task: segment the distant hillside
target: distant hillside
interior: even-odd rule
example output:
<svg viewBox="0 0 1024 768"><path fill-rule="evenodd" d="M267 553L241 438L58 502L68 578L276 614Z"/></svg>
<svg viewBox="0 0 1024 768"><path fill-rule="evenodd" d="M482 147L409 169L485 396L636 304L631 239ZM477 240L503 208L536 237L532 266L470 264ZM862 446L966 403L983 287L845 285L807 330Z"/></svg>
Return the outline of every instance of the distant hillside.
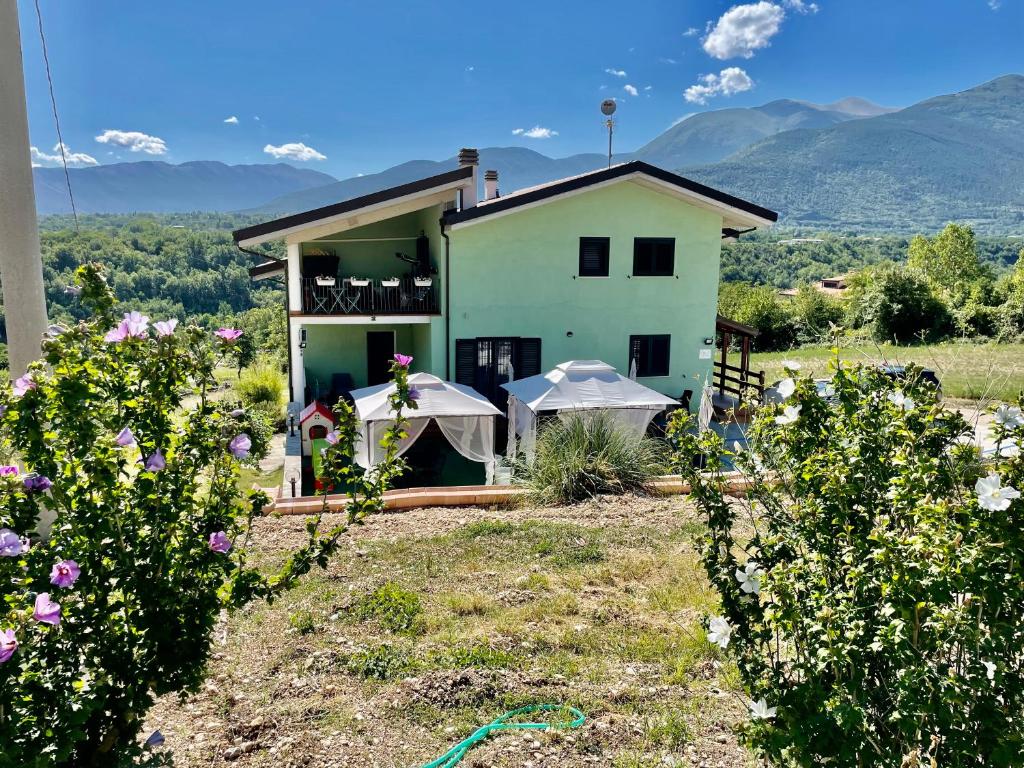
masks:
<svg viewBox="0 0 1024 768"><path fill-rule="evenodd" d="M1024 76L1010 75L959 93L930 99L894 113L841 123L827 128L787 131L760 141L713 165L684 168L679 172L782 212L783 224L866 231L911 231L936 228L951 220L971 223L980 231L1017 231L1024 226Z"/></svg>
<svg viewBox="0 0 1024 768"><path fill-rule="evenodd" d="M214 161L195 161L176 165L160 161L143 161L70 169L70 176L78 212L127 213L135 212L230 211L252 207L278 195L335 182L334 177L314 170L299 169L284 163L248 165L229 165ZM40 214L67 213L71 211L63 168L34 168L37 208Z"/></svg>
<svg viewBox="0 0 1024 768"><path fill-rule="evenodd" d="M844 122L894 111L859 98L850 98L828 105L819 105L789 99L777 100L758 107L722 109L699 113L688 117L675 125L641 148L633 155L637 158L667 168L714 163L768 136L795 129L827 127Z"/></svg>

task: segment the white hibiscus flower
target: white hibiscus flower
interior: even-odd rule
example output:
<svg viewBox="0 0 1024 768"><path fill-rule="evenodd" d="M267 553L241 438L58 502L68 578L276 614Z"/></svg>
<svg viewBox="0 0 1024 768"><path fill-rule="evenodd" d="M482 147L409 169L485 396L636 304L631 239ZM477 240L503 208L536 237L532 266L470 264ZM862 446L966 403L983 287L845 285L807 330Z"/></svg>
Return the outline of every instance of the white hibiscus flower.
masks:
<svg viewBox="0 0 1024 768"><path fill-rule="evenodd" d="M795 393L796 385L794 379L790 378L785 378L777 385L777 391L780 397L784 400L788 399Z"/></svg>
<svg viewBox="0 0 1024 768"><path fill-rule="evenodd" d="M745 593L757 595L760 593L761 579L764 573L755 561L749 560L742 569L736 569L735 576L741 586L741 590Z"/></svg>
<svg viewBox="0 0 1024 768"><path fill-rule="evenodd" d="M912 398L906 395L900 390L895 390L887 395L888 400L898 407L905 411L910 411L915 407L916 403Z"/></svg>
<svg viewBox="0 0 1024 768"><path fill-rule="evenodd" d="M1009 508L1012 500L1019 498L1021 494L1011 486L1002 486L999 476L992 472L987 477L978 479L975 486L979 504L984 509L990 511L1003 511Z"/></svg>
<svg viewBox="0 0 1024 768"><path fill-rule="evenodd" d="M710 619L707 635L708 641L719 646L723 650L728 647L731 637L732 627L724 617L717 616Z"/></svg>
<svg viewBox="0 0 1024 768"><path fill-rule="evenodd" d="M748 704L752 719L759 720L768 720L774 718L777 711L777 707L768 707L766 700L763 698L757 701L753 701Z"/></svg>
<svg viewBox="0 0 1024 768"><path fill-rule="evenodd" d="M787 406L784 408L783 413L775 418L775 423L781 426L792 424L798 420L802 408L799 404L794 406Z"/></svg>
<svg viewBox="0 0 1024 768"><path fill-rule="evenodd" d="M1017 406L1000 405L996 410L994 415L994 419L996 423L1009 429L1015 429L1024 425L1024 415L1021 408Z"/></svg>

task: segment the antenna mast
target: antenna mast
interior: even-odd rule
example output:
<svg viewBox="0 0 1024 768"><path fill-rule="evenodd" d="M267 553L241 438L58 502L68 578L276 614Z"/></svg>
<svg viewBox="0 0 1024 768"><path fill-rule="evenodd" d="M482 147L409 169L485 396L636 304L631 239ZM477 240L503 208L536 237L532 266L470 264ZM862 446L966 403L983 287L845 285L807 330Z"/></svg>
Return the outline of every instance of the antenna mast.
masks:
<svg viewBox="0 0 1024 768"><path fill-rule="evenodd" d="M605 125L608 130L608 166L610 169L612 162L612 148L613 130L615 122L612 116L616 110L617 106L617 102L613 99L606 99L601 104L601 112L606 116Z"/></svg>

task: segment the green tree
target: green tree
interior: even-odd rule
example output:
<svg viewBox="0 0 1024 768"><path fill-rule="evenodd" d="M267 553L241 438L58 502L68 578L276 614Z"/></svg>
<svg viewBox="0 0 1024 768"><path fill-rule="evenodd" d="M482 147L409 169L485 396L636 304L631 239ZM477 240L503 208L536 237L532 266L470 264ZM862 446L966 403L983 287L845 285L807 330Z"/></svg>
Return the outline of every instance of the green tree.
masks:
<svg viewBox="0 0 1024 768"><path fill-rule="evenodd" d="M974 232L969 226L949 223L939 234L931 238L919 235L912 239L908 252L908 266L921 272L932 286L944 292L951 298L961 298L968 290L970 285L983 274L978 256Z"/></svg>
<svg viewBox="0 0 1024 768"><path fill-rule="evenodd" d="M884 265L863 270L850 281L847 319L851 327L868 329L873 339L882 342L892 341L907 342L918 340L932 340L943 337L952 329L952 319L946 305L934 295L930 285L919 272L899 265Z"/></svg>
<svg viewBox="0 0 1024 768"><path fill-rule="evenodd" d="M753 342L755 350L766 351L788 349L796 343L797 333L793 315L788 305L781 300L776 289L769 286L755 286L744 283L727 283L720 286L718 309L720 314L737 322L757 328L760 333Z"/></svg>

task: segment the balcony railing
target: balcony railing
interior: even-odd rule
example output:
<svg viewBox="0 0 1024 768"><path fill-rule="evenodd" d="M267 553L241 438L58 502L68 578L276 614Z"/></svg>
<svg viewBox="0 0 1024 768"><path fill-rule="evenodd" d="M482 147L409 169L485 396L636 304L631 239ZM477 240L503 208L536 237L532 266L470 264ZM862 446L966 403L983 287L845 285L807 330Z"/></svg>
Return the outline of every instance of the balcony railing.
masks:
<svg viewBox="0 0 1024 768"><path fill-rule="evenodd" d="M440 310L438 279L433 277L428 285L411 277L400 278L395 285L392 280L359 280L336 278L332 284L331 279L304 277L302 281L302 309L304 314L325 315L438 314Z"/></svg>

